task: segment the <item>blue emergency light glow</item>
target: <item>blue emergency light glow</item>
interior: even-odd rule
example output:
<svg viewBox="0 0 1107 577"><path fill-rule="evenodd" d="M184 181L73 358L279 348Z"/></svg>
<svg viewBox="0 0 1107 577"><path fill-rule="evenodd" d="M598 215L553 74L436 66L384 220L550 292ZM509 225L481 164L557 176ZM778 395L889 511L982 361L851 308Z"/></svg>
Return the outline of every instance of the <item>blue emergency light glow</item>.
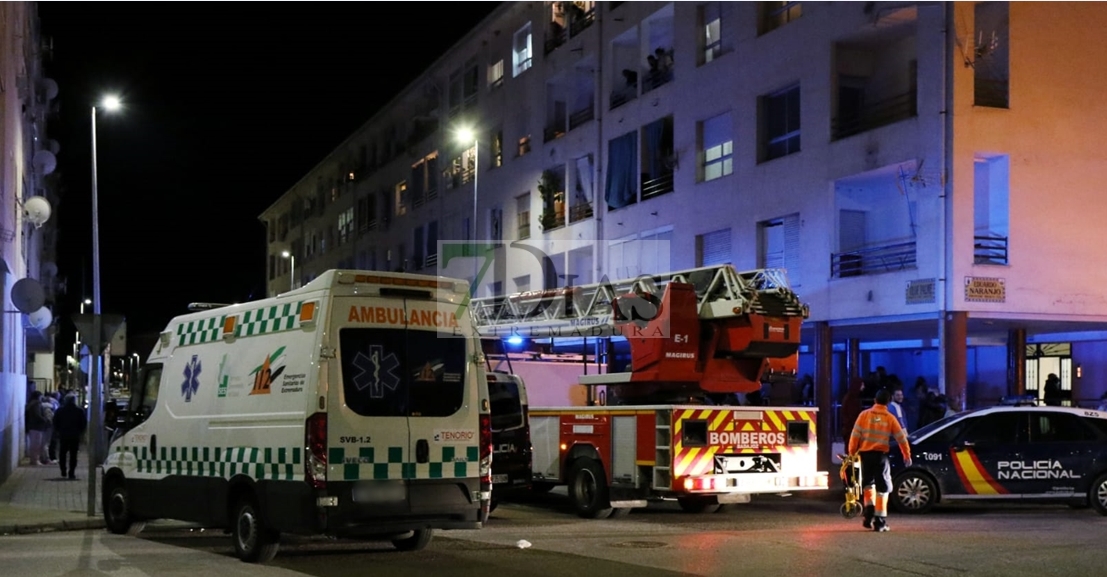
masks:
<svg viewBox="0 0 1107 577"><path fill-rule="evenodd" d="M507 344L511 345L516 346L523 344L523 338L520 336L511 336L506 339Z"/></svg>

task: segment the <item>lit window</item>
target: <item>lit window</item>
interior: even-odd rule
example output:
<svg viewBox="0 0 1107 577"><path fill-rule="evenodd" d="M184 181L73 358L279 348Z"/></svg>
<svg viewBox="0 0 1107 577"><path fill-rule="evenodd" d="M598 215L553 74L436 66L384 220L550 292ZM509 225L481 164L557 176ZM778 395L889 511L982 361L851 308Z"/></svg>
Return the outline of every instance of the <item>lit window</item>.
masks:
<svg viewBox="0 0 1107 577"><path fill-rule="evenodd" d="M733 173L733 147L731 117L730 112L703 121L701 125L703 160L703 181L709 181Z"/></svg>
<svg viewBox="0 0 1107 577"><path fill-rule="evenodd" d="M491 90L497 88L503 85L504 79L504 63L503 58L488 66L488 84Z"/></svg>
<svg viewBox="0 0 1107 577"><path fill-rule="evenodd" d="M516 77L531 67L533 54L532 43L531 25L529 22L515 33L513 44L513 77Z"/></svg>

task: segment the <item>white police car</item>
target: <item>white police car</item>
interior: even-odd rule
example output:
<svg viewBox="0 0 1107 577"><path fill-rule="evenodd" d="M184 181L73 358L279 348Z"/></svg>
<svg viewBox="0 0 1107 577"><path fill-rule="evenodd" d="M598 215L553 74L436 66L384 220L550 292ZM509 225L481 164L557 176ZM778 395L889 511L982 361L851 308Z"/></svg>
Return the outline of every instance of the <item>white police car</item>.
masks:
<svg viewBox="0 0 1107 577"><path fill-rule="evenodd" d="M909 434L913 465L905 469L898 451L891 452L893 478L892 504L899 512L924 513L938 502L958 500L1026 500L1067 502L1076 507L1091 505L1101 514L1107 515L1107 413L1094 410L1051 406L999 406L951 415Z"/></svg>

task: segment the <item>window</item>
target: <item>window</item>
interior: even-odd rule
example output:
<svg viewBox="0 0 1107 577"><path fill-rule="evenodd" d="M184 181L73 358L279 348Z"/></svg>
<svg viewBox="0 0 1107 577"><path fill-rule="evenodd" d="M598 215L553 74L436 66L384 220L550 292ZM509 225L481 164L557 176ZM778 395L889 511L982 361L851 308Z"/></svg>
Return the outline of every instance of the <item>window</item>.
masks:
<svg viewBox="0 0 1107 577"><path fill-rule="evenodd" d="M466 339L448 338L450 334L433 331L401 328L343 328L338 332L342 363L344 403L356 414L364 416L409 416L413 417L448 416L457 412L465 401ZM398 306L385 309L396 317L389 324L400 324L399 315L434 314L433 308L426 310L411 310Z"/></svg>
<svg viewBox="0 0 1107 577"><path fill-rule="evenodd" d="M771 1L761 2L760 8L761 16L760 34L765 34L799 18L802 14L802 6L801 2L783 0L785 1Z"/></svg>
<svg viewBox="0 0 1107 577"><path fill-rule="evenodd" d="M966 433L961 438L961 442L971 442L977 445L1007 445L1026 441L1027 433L1027 421L1025 412L1000 412L977 418L967 429Z"/></svg>
<svg viewBox="0 0 1107 577"><path fill-rule="evenodd" d="M723 11L729 9L729 2L710 2L700 6L700 24L701 36L700 40L701 50L698 63L702 65L713 61L723 54L724 50L721 36Z"/></svg>
<svg viewBox="0 0 1107 577"><path fill-rule="evenodd" d="M786 270L790 286L799 286L799 267L801 261L799 251L799 213L780 218L764 221L758 224L759 232L759 261L758 266L762 268L773 268Z"/></svg>
<svg viewBox="0 0 1107 577"><path fill-rule="evenodd" d="M413 262L412 270L418 270L422 268L424 256L424 243L425 241L424 232L422 225L415 228L413 236Z"/></svg>
<svg viewBox="0 0 1107 577"><path fill-rule="evenodd" d="M503 130L497 130L492 134L491 149L491 153L492 159L490 164L492 168L503 166Z"/></svg>
<svg viewBox="0 0 1107 577"><path fill-rule="evenodd" d="M395 216L401 216L407 213L408 208L407 201L407 181L402 181L394 186L395 212Z"/></svg>
<svg viewBox="0 0 1107 577"><path fill-rule="evenodd" d="M610 210L627 206L637 201L637 167L637 131L632 131L609 141L608 160L608 166L605 189L605 200Z"/></svg>
<svg viewBox="0 0 1107 577"><path fill-rule="evenodd" d="M1031 413L1030 424L1031 442L1042 443L1094 441L1097 437L1096 433L1082 422L1081 418L1075 415L1062 413L1043 413Z"/></svg>
<svg viewBox="0 0 1107 577"><path fill-rule="evenodd" d="M488 66L487 79L490 91L502 86L504 82L504 62L502 58L496 62Z"/></svg>
<svg viewBox="0 0 1107 577"><path fill-rule="evenodd" d="M488 392L490 403L491 423L492 431L497 432L522 428L526 423L521 402L520 392L517 384L514 380L507 378L500 380L490 378L488 382Z"/></svg>
<svg viewBox="0 0 1107 577"><path fill-rule="evenodd" d="M514 277L513 281L515 285L515 290L517 293L528 292L530 291L531 283L531 279L529 274L527 275L523 275L518 277Z"/></svg>
<svg viewBox="0 0 1107 577"><path fill-rule="evenodd" d="M521 157L530 152L531 148L530 141L530 136L528 135L519 139L518 150L517 156Z"/></svg>
<svg viewBox="0 0 1107 577"><path fill-rule="evenodd" d="M673 116L667 116L644 126L642 130L641 165L641 198L644 199L674 191L673 181L676 158L674 154L673 133Z"/></svg>
<svg viewBox="0 0 1107 577"><path fill-rule="evenodd" d="M469 109L475 105L477 101L478 70L475 58L471 58L458 70L452 73L449 78L449 117L454 117L463 110Z"/></svg>
<svg viewBox="0 0 1107 577"><path fill-rule="evenodd" d="M732 174L733 170L733 143L731 114L727 112L704 121L700 123L701 175L702 181L708 181Z"/></svg>
<svg viewBox="0 0 1107 577"><path fill-rule="evenodd" d="M728 264L732 262L731 249L731 230L727 228L696 236L696 266L698 267Z"/></svg>
<svg viewBox="0 0 1107 577"><path fill-rule="evenodd" d="M999 108L1009 108L1010 63L1009 4L1005 2L980 2L975 4L974 13L975 32L973 36L972 63L974 78L974 105L979 106Z"/></svg>
<svg viewBox="0 0 1107 577"><path fill-rule="evenodd" d="M531 67L533 54L532 45L532 41L531 24L529 22L514 34L513 47L513 77L517 77Z"/></svg>
<svg viewBox="0 0 1107 577"><path fill-rule="evenodd" d="M354 207L350 207L338 215L338 245L344 245L352 239L354 228Z"/></svg>
<svg viewBox="0 0 1107 577"><path fill-rule="evenodd" d="M426 201L437 197L438 170L437 165L437 151L425 157L411 167L411 177L408 182L409 186L408 196L416 209Z"/></svg>
<svg viewBox="0 0 1107 577"><path fill-rule="evenodd" d="M764 124L762 149L763 160L770 160L800 151L800 87L796 85L763 97L763 120Z"/></svg>
<svg viewBox="0 0 1107 577"><path fill-rule="evenodd" d="M993 155L989 156L975 156L974 164L974 264L1008 264L1008 243L1010 231L1009 218L1010 172L1010 161L1008 155Z"/></svg>
<svg viewBox="0 0 1107 577"><path fill-rule="evenodd" d="M530 238L530 192L516 197L517 211L518 240L524 240Z"/></svg>
<svg viewBox="0 0 1107 577"><path fill-rule="evenodd" d="M489 210L489 240L494 241L500 241L504 238L502 232L503 226L503 209L498 206Z"/></svg>

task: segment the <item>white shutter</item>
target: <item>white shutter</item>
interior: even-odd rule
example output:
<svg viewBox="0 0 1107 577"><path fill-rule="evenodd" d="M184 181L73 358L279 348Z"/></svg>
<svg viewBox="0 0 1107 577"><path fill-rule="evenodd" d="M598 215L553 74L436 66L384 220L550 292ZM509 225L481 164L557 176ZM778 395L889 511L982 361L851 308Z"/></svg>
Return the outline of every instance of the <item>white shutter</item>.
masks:
<svg viewBox="0 0 1107 577"><path fill-rule="evenodd" d="M731 231L730 228L716 231L702 235L702 263L698 266L710 266L722 264L728 264L732 262L731 253Z"/></svg>
<svg viewBox="0 0 1107 577"><path fill-rule="evenodd" d="M795 287L800 286L800 265L801 261L800 254L800 224L799 213L787 216L783 219L784 223L784 254L783 265L787 272L790 286Z"/></svg>

